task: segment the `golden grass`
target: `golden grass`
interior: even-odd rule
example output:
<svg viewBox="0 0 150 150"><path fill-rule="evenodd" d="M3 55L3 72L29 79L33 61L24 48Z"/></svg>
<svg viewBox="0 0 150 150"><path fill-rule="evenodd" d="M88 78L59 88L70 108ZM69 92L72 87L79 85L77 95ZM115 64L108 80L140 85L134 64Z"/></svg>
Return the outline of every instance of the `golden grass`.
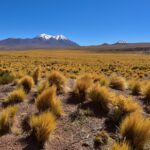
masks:
<svg viewBox="0 0 150 150"><path fill-rule="evenodd" d="M91 76L89 75L84 75L80 77L79 77L76 82L75 84L74 93L78 98L80 102L81 100L81 102L85 101L89 92L91 87L92 87L93 81Z"/></svg>
<svg viewBox="0 0 150 150"><path fill-rule="evenodd" d="M66 83L66 79L64 75L60 72L56 71L53 71L49 74L48 79L50 86L54 86L53 85L57 87L57 91L61 92L65 92Z"/></svg>
<svg viewBox="0 0 150 150"><path fill-rule="evenodd" d="M39 67L35 69L32 76L35 84L37 84L40 77L40 68Z"/></svg>
<svg viewBox="0 0 150 150"><path fill-rule="evenodd" d="M57 87L53 86L51 87L50 87L42 92L38 97L36 101L36 104L39 111L47 111L47 110L51 111L57 116L61 116L63 114L62 105L60 99L57 97L56 92L56 88Z"/></svg>
<svg viewBox="0 0 150 150"><path fill-rule="evenodd" d="M141 95L143 90L142 91L142 86L140 82L134 82L136 83L132 83L134 84L131 90L132 90L132 94L135 95Z"/></svg>
<svg viewBox="0 0 150 150"><path fill-rule="evenodd" d="M109 116L112 120L113 122L118 124L123 118L131 113L136 112L142 113L143 111L143 110L140 104L138 104L134 99L133 101L132 97L126 97L122 95L118 95L114 94L112 100L112 108L110 109Z"/></svg>
<svg viewBox="0 0 150 150"><path fill-rule="evenodd" d="M115 89L119 90L123 90L127 89L127 84L126 80L122 77L116 76L117 75L113 76L112 77L110 81L110 86Z"/></svg>
<svg viewBox="0 0 150 150"><path fill-rule="evenodd" d="M32 87L34 86L34 82L32 77L28 76L24 76L24 77L20 79L19 84L19 86L21 86L27 94L28 93L30 92Z"/></svg>
<svg viewBox="0 0 150 150"><path fill-rule="evenodd" d="M108 112L109 108L109 104L111 101L112 95L110 91L105 87L95 86L94 85L89 94L89 96L93 103L94 102L98 107L99 105L99 109L105 112Z"/></svg>
<svg viewBox="0 0 150 150"><path fill-rule="evenodd" d="M29 123L31 130L31 135L36 139L39 144L43 144L48 140L50 135L54 130L56 127L56 122L55 118L52 113L48 112L44 112L46 113L43 113L37 116L32 116L30 119Z"/></svg>
<svg viewBox="0 0 150 150"><path fill-rule="evenodd" d="M42 69L41 76L45 76L45 73L48 73L52 70L58 70L62 71L65 75L76 75L74 76L81 75L86 73L90 73L92 74L94 73L99 75L102 74L109 76L113 73L115 72L120 75L126 78L127 79L135 79L150 78L150 55L135 53L114 53L110 52L104 53L101 52L99 53L91 51L85 52L86 51L74 50L57 50L55 49L50 51L41 49L42 50L18 51L11 51L11 53L7 51L1 51L0 53L1 57L0 62L1 66L0 67L2 69L7 69L15 74L16 74L16 78L21 77L25 74L27 74L32 73L34 69L38 66L41 66ZM142 62L141 60L142 57Z"/></svg>
<svg viewBox="0 0 150 150"><path fill-rule="evenodd" d="M144 144L150 139L150 119L146 118L140 114L138 113L133 113L131 114L123 120L120 126L120 135L121 133L122 137L124 137L126 141L130 143L130 145L133 149L140 150L144 148Z"/></svg>
<svg viewBox="0 0 150 150"><path fill-rule="evenodd" d="M45 81L44 81L39 85L38 90L39 95L40 94L46 89L49 87L49 84L47 80Z"/></svg>
<svg viewBox="0 0 150 150"><path fill-rule="evenodd" d="M146 86L143 93L144 96L147 101L150 102L150 84L149 82L147 86L146 84Z"/></svg>
<svg viewBox="0 0 150 150"><path fill-rule="evenodd" d="M94 83L98 83L102 86L108 86L109 84L109 80L105 75L101 75L95 74L93 76L92 74L93 81Z"/></svg>
<svg viewBox="0 0 150 150"><path fill-rule="evenodd" d="M21 88L14 90L13 92L9 93L7 98L6 101L8 104L13 104L21 102L23 102L25 97L25 93L23 89Z"/></svg>
<svg viewBox="0 0 150 150"><path fill-rule="evenodd" d="M111 150L132 150L130 146L128 146L130 145L124 142L122 143L114 143Z"/></svg>
<svg viewBox="0 0 150 150"><path fill-rule="evenodd" d="M17 111L17 107L15 106L10 106L6 108L1 112L0 113L0 134L5 134L3 133L9 132L13 124L15 115Z"/></svg>

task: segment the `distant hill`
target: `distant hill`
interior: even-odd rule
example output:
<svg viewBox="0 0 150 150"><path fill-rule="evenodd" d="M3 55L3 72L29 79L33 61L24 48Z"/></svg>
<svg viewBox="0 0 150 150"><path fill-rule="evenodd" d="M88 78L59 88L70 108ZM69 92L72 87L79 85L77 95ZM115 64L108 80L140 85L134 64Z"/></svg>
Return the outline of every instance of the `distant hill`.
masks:
<svg viewBox="0 0 150 150"><path fill-rule="evenodd" d="M79 46L78 44L62 35L52 36L53 35L44 34L40 34L40 35L33 38L28 38L24 39L20 38L7 38L9 39L0 40L0 48L3 49L16 49L33 48L42 48L59 47L66 47L75 46Z"/></svg>

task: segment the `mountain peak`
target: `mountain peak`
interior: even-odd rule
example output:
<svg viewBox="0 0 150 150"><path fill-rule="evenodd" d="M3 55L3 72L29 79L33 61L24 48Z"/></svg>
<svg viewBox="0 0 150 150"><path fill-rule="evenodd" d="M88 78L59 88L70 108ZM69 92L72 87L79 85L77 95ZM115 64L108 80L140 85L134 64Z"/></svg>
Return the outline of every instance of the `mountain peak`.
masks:
<svg viewBox="0 0 150 150"><path fill-rule="evenodd" d="M69 38L67 38L63 35L55 35L57 36L50 35L43 33L39 35L38 34L37 38L41 38L45 40L53 39L60 40L67 40Z"/></svg>

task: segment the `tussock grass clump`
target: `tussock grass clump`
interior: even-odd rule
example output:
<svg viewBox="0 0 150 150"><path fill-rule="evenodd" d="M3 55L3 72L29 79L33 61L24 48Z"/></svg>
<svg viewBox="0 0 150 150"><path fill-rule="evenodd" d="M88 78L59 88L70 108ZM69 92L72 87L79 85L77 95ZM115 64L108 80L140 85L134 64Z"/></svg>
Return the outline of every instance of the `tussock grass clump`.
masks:
<svg viewBox="0 0 150 150"><path fill-rule="evenodd" d="M43 81L38 88L38 93L40 94L46 89L50 86L49 85L48 81Z"/></svg>
<svg viewBox="0 0 150 150"><path fill-rule="evenodd" d="M136 112L142 113L141 112L143 111L141 106L139 105L141 104L139 104L132 99L132 97L126 97L122 95L114 95L113 99L112 100L112 107L109 113L109 115L110 119L114 122L113 123L117 124L120 123L120 122L123 118L131 113Z"/></svg>
<svg viewBox="0 0 150 150"><path fill-rule="evenodd" d="M47 111L47 110L51 111L57 116L61 116L63 114L62 105L60 99L57 97L56 92L56 88L57 87L53 86L51 87L50 87L42 92L38 97L36 103L37 107L39 111Z"/></svg>
<svg viewBox="0 0 150 150"><path fill-rule="evenodd" d="M35 84L37 84L40 76L40 68L39 67L35 69L32 76Z"/></svg>
<svg viewBox="0 0 150 150"><path fill-rule="evenodd" d="M89 75L83 75L85 76L81 76L81 77L77 79L74 90L74 94L78 97L79 101L83 102L84 101L87 99L87 96L89 92L91 87L92 87L93 83L92 77Z"/></svg>
<svg viewBox="0 0 150 150"><path fill-rule="evenodd" d="M145 88L143 94L146 101L150 103L150 82Z"/></svg>
<svg viewBox="0 0 150 150"><path fill-rule="evenodd" d="M132 90L132 94L135 95L140 95L142 92L142 84L141 86L140 82L135 82L133 85L132 89L130 90Z"/></svg>
<svg viewBox="0 0 150 150"><path fill-rule="evenodd" d="M99 105L99 109L105 112L108 112L109 110L109 104L111 101L112 94L111 93L106 87L94 86L91 90L89 94L89 96L93 103L95 103L98 107Z"/></svg>
<svg viewBox="0 0 150 150"><path fill-rule="evenodd" d="M130 146L128 146L130 145L124 142L122 143L114 143L112 147L112 150L132 150Z"/></svg>
<svg viewBox="0 0 150 150"><path fill-rule="evenodd" d="M29 76L27 76L23 77L21 80L20 78L19 84L24 90L26 93L29 93L31 89L34 85L34 83L33 78Z"/></svg>
<svg viewBox="0 0 150 150"><path fill-rule="evenodd" d="M10 106L6 108L1 112L0 113L0 134L5 134L3 133L9 132L13 124L14 118L17 111L17 107L15 106Z"/></svg>
<svg viewBox="0 0 150 150"><path fill-rule="evenodd" d="M55 118L52 113L48 112L45 112L37 116L32 116L29 121L30 129L31 127L31 135L38 143L43 145L49 138L49 137L52 132L56 127L56 122Z"/></svg>
<svg viewBox="0 0 150 150"><path fill-rule="evenodd" d="M108 86L109 84L109 79L104 75L98 75L96 74L92 76L93 80L94 83L98 83L102 86Z"/></svg>
<svg viewBox="0 0 150 150"><path fill-rule="evenodd" d="M128 85L127 87L127 82L126 81L123 77L119 77L115 75L114 77L113 75L110 81L110 87L111 87L118 90L123 90L127 89Z"/></svg>
<svg viewBox="0 0 150 150"><path fill-rule="evenodd" d="M23 102L23 101L25 97L25 93L23 89L22 88L18 88L20 89L17 89L14 91L10 93L9 94L6 101L7 104L13 104L21 102Z"/></svg>
<svg viewBox="0 0 150 150"><path fill-rule="evenodd" d="M129 142L130 146L132 146L133 149L139 150L143 149L143 148L146 143L150 138L150 119L146 118L140 114L138 113L133 113L131 114L123 120L120 126L120 133L124 139L128 142Z"/></svg>
<svg viewBox="0 0 150 150"><path fill-rule="evenodd" d="M60 72L56 71L52 71L48 77L49 85L52 86L53 86L53 85L57 87L57 91L60 92L64 92L65 91L66 83L66 79L64 75Z"/></svg>

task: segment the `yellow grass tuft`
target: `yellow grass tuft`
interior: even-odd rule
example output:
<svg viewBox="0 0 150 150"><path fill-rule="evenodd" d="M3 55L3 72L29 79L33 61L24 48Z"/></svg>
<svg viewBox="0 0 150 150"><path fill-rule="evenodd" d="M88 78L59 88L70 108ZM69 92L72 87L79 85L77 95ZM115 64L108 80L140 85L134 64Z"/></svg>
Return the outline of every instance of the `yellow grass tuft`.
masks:
<svg viewBox="0 0 150 150"><path fill-rule="evenodd" d="M94 86L91 90L89 94L90 99L97 105L99 106L99 108L105 112L108 112L109 108L109 104L111 101L112 94L111 93L106 87Z"/></svg>
<svg viewBox="0 0 150 150"><path fill-rule="evenodd" d="M150 83L148 83L148 84L145 88L143 94L145 98L149 103L150 101Z"/></svg>
<svg viewBox="0 0 150 150"><path fill-rule="evenodd" d="M39 67L35 69L32 76L35 84L37 84L40 76L40 68Z"/></svg>
<svg viewBox="0 0 150 150"><path fill-rule="evenodd" d="M81 76L81 77L77 79L75 86L74 93L79 99L79 101L83 101L82 102L86 100L87 96L88 92L89 94L90 89L92 86L93 81L91 76L89 75L83 75L85 76Z"/></svg>
<svg viewBox="0 0 150 150"><path fill-rule="evenodd" d="M31 130L31 135L36 139L39 144L43 144L48 140L50 135L54 130L56 127L56 122L55 118L52 113L48 112L44 112L46 113L43 113L37 116L32 116L29 121L29 123Z"/></svg>
<svg viewBox="0 0 150 150"><path fill-rule="evenodd" d="M61 116L63 114L62 105L60 99L57 97L56 92L56 88L57 87L53 86L51 87L50 87L42 92L38 97L36 103L37 107L39 111L45 111L49 110L53 112L56 116Z"/></svg>
<svg viewBox="0 0 150 150"><path fill-rule="evenodd" d="M60 72L56 71L53 71L49 74L48 79L50 86L54 86L53 85L57 87L57 91L62 92L66 91L65 90L66 84L66 79L64 75Z"/></svg>
<svg viewBox="0 0 150 150"><path fill-rule="evenodd" d="M40 94L46 89L50 86L49 85L48 81L43 81L38 88L38 93Z"/></svg>
<svg viewBox="0 0 150 150"><path fill-rule="evenodd" d="M150 119L146 118L145 117L138 113L133 113L131 114L123 120L120 126L120 135L121 133L122 137L124 137L127 142L129 142L133 149L139 150L143 149L144 146L147 141L148 143L148 141L150 137Z"/></svg>
<svg viewBox="0 0 150 150"><path fill-rule="evenodd" d="M132 99L132 97L126 97L122 95L117 95L115 93L112 99L112 107L109 113L110 113L109 116L115 124L116 123L120 123L121 120L127 115L134 112L139 112L139 113L143 112L143 110L141 106L137 102Z"/></svg>
<svg viewBox="0 0 150 150"><path fill-rule="evenodd" d="M112 147L112 150L132 150L129 145L130 144L128 144L124 142L122 143L114 143Z"/></svg>
<svg viewBox="0 0 150 150"><path fill-rule="evenodd" d="M33 78L29 76L24 76L26 77L21 78L19 82L19 85L24 89L26 93L29 93L31 89L34 85L34 83Z"/></svg>
<svg viewBox="0 0 150 150"><path fill-rule="evenodd" d="M127 82L126 81L123 77L113 76L112 77L110 81L110 86L115 89L119 90L123 90L127 89L128 85L127 87Z"/></svg>
<svg viewBox="0 0 150 150"><path fill-rule="evenodd" d="M132 89L130 90L132 90L132 94L135 95L140 95L142 92L142 84L141 86L140 82L135 82L133 85Z"/></svg>
<svg viewBox="0 0 150 150"><path fill-rule="evenodd" d="M0 113L0 134L5 134L3 133L9 132L13 124L15 115L17 111L17 107L15 106L10 106L6 108Z"/></svg>
<svg viewBox="0 0 150 150"><path fill-rule="evenodd" d="M9 94L6 101L8 104L13 104L18 103L23 101L25 97L25 93L23 89L22 88L18 88L20 89L17 89L14 91L10 93Z"/></svg>

